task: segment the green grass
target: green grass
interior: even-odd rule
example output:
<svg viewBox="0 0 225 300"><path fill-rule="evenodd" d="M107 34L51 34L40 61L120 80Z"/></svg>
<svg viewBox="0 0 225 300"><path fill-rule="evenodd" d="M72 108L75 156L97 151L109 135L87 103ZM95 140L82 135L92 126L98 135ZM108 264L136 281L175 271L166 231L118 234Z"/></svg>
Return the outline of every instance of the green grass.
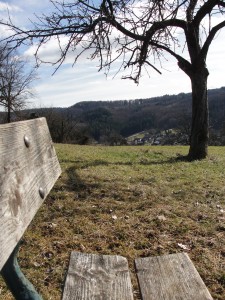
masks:
<svg viewBox="0 0 225 300"><path fill-rule="evenodd" d="M214 299L225 299L225 212L225 152L223 147L210 147L208 159L194 162L176 161L177 156L187 154L188 148L175 146L110 147L66 145L55 145L63 172L61 177L36 216L26 233L20 255L20 260L26 274L38 289L45 299L59 300L70 252L74 250L92 253L115 254L127 256L132 273L134 257L157 255L187 251L211 293ZM0 298L5 300L12 299L3 283L0 284ZM178 244L186 245L187 250L183 250ZM133 284L136 290L136 279L132 276Z"/></svg>

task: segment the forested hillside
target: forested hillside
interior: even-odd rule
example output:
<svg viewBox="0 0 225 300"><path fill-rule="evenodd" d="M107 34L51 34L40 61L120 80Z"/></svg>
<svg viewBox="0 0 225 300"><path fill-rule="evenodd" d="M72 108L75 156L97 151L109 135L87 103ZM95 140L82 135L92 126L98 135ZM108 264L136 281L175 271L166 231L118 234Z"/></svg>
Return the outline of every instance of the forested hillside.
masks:
<svg viewBox="0 0 225 300"><path fill-rule="evenodd" d="M47 108L28 110L20 113L20 118L28 118L38 116L45 116L48 121L52 136L55 142L63 142L84 144L91 143L122 144L126 142L125 139L129 136L143 131L152 134L164 131L172 130L184 135L188 136L190 128L191 110L191 94L181 93L177 95L167 95L146 99L110 101L92 101L80 102L68 108ZM225 87L217 89L208 90L209 100L211 144L217 144L219 139L221 145L223 138L223 134L225 137ZM2 113L2 123L4 117Z"/></svg>

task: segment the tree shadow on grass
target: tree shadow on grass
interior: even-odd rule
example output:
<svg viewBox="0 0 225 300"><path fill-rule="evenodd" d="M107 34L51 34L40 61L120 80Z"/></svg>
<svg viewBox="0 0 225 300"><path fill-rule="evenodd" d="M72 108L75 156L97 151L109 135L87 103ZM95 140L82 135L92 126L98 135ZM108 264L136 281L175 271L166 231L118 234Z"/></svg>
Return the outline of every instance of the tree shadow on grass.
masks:
<svg viewBox="0 0 225 300"><path fill-rule="evenodd" d="M151 161L142 161L138 163L141 165L158 165L171 164L175 164L181 162L190 162L194 161L187 156L179 155L175 156L177 157L173 157L166 159L164 159L156 161L157 160Z"/></svg>
<svg viewBox="0 0 225 300"><path fill-rule="evenodd" d="M74 164L74 168L79 169L85 169L91 167L100 166L117 165L131 165L134 163L130 161L126 162L110 162L103 160L96 160L89 162L91 161L82 160L82 161L64 160L63 159L63 163L72 163Z"/></svg>
<svg viewBox="0 0 225 300"><path fill-rule="evenodd" d="M77 173L77 169L76 166L72 166L72 167L66 169L67 178L66 183L66 187L71 191L77 191L75 192L86 194L86 193L90 194L91 190L100 187L100 184L98 183L88 183L83 181Z"/></svg>
<svg viewBox="0 0 225 300"><path fill-rule="evenodd" d="M106 166L129 166L127 165L133 166L142 165L149 166L154 165L175 164L184 161L189 161L187 157L179 155L180 156L173 157L166 159L153 160L149 160L133 161L135 162L129 161L125 162L119 161L115 162L111 162L103 160L85 161L86 160L73 162L71 160L66 162L70 163L75 163L71 166L65 169L66 176L66 180L65 178L64 184L67 190L76 193L79 199L86 199L93 191L93 190L101 188L101 182L91 182L85 181L79 176L77 171L83 169L91 167Z"/></svg>
<svg viewBox="0 0 225 300"><path fill-rule="evenodd" d="M147 165L151 166L152 165L175 164L181 162L191 162L191 160L186 156L177 155L176 157L173 157L165 159L153 160L143 159L139 161L124 161L126 162L121 161L111 162L103 160L85 161L87 160L77 161L63 161L69 163L74 163L74 165L69 168L65 169L68 177L68 183L76 188L80 188L81 189L85 187L86 187L86 185L80 178L76 171L77 170L85 169L93 167L104 166L124 166Z"/></svg>

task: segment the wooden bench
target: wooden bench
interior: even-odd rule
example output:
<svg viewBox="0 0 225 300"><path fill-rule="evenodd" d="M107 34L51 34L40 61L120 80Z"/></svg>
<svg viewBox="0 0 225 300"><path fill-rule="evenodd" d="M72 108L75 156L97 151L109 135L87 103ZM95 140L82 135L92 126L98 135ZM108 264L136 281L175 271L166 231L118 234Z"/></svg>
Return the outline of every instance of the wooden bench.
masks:
<svg viewBox="0 0 225 300"><path fill-rule="evenodd" d="M11 291L16 299L25 300L38 300L42 299L33 286L25 277L20 270L16 258L19 242L31 221L55 183L61 172L60 166L54 148L45 118L31 120L3 125L0 126L0 176L0 265L1 273ZM127 300L134 299L128 266L126 258L115 255L106 255L72 252L71 255L62 298L64 300ZM137 258L135 264L141 295L144 300L178 299L203 300L212 298L187 254L180 253L155 257Z"/></svg>

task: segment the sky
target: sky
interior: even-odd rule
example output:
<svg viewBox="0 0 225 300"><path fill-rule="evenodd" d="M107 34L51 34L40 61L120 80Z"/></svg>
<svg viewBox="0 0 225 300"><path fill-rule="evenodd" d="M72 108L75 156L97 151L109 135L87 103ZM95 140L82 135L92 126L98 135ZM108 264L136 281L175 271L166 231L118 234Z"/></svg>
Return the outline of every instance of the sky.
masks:
<svg viewBox="0 0 225 300"><path fill-rule="evenodd" d="M119 65L115 64L106 78L104 71L98 72L98 61L91 61L82 56L80 61L73 67L69 57L65 64L53 75L55 68L49 65L42 65L38 70L38 78L33 84L36 94L36 98L30 102L30 107L69 107L80 101L103 100L126 100L143 98L147 98L169 94L176 94L184 92L191 92L191 86L190 81L186 74L178 68L176 60L170 57L163 65L162 75L156 72L152 69L141 78L138 85L130 80L121 80L122 74L116 74L118 69ZM52 6L48 0L14 0L0 1L0 19L6 18L9 14L15 24L24 28L29 28L30 23L29 19L34 19L34 13L38 15L52 10ZM209 70L208 89L219 88L225 85L225 29L219 33L211 46L208 56L207 62L207 66ZM57 46L54 41L40 51L44 58L55 59L57 52ZM29 56L31 63L33 59L33 48L21 48L20 53ZM3 36L9 34L4 28L0 28L0 34Z"/></svg>

